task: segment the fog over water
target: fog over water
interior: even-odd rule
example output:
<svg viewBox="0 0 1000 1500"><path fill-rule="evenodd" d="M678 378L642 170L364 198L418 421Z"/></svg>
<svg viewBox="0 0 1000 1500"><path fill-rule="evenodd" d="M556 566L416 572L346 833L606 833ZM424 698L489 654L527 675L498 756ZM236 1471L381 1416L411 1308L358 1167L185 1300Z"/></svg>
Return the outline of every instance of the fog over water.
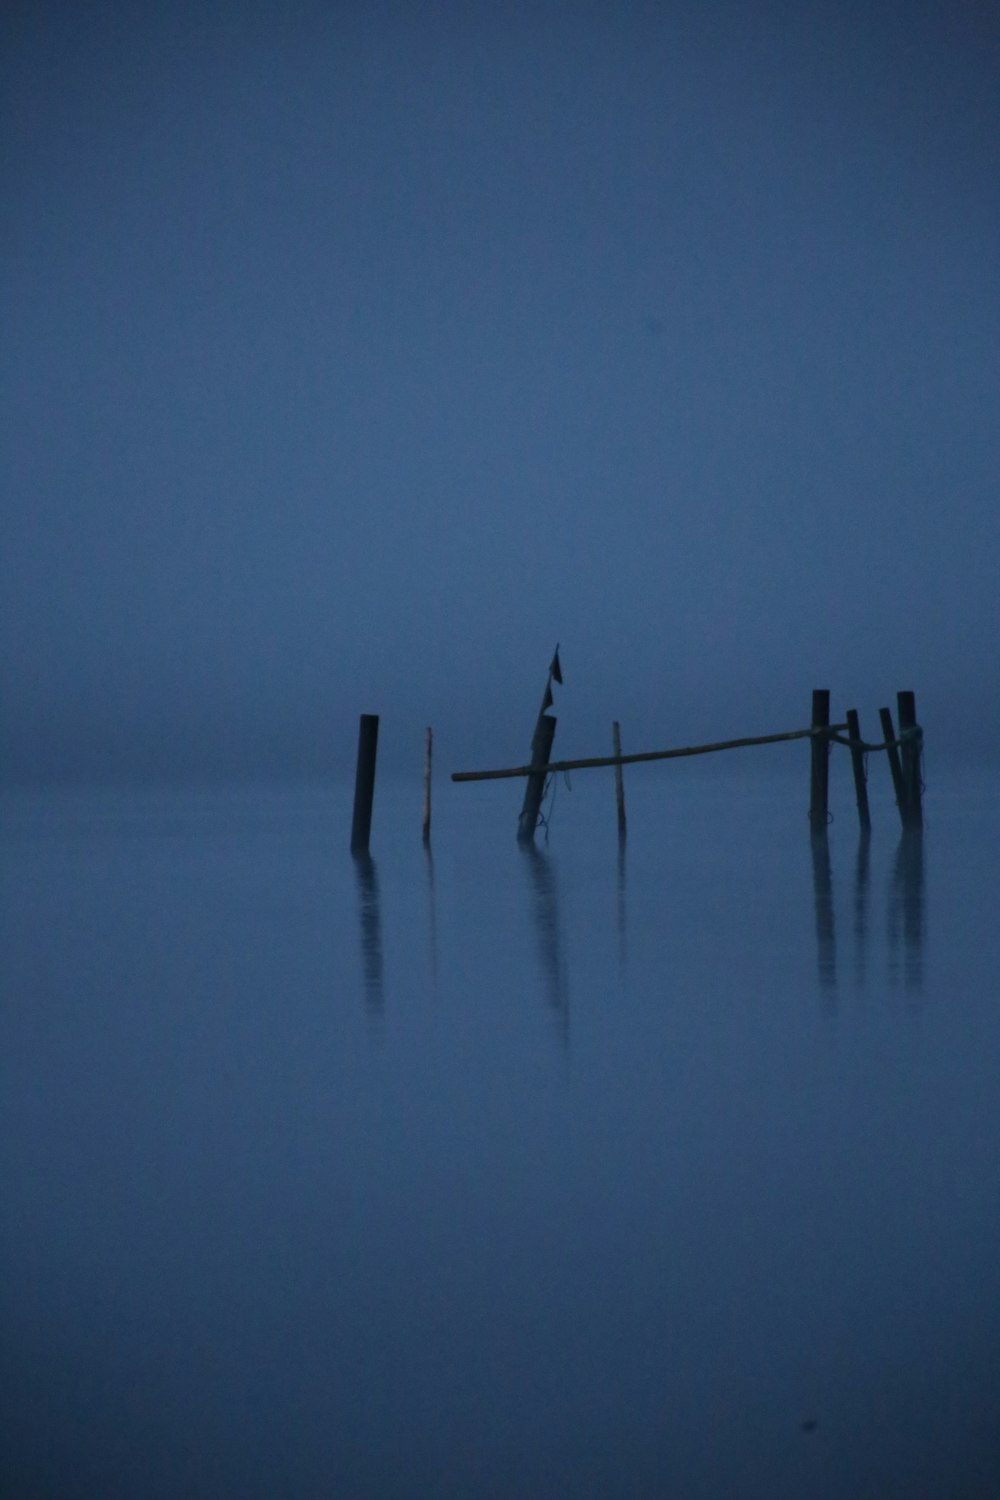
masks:
<svg viewBox="0 0 1000 1500"><path fill-rule="evenodd" d="M871 714L899 687L913 688L941 749L982 759L999 733L996 630L1000 215L1000 29L991 8L965 0L923 4L601 5L195 4L59 6L13 1L2 17L3 351L2 766L17 781L307 775L348 770L359 711L383 713L383 757L415 769L423 724L433 722L454 766L521 757L525 701L558 638L573 682L560 734L578 755L601 752L613 716L642 747L798 726L814 685Z"/></svg>

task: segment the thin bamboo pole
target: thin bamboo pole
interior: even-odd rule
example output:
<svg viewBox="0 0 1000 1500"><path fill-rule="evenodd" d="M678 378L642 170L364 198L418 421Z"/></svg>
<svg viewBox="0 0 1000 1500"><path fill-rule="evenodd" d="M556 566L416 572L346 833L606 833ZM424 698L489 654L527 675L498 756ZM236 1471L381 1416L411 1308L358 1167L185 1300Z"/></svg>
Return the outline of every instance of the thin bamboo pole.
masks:
<svg viewBox="0 0 1000 1500"><path fill-rule="evenodd" d="M614 756L616 760L615 769L615 784L618 828L619 838L623 840L626 836L626 821L623 780L621 760L621 745L620 726L618 721L614 721L612 727L612 739Z"/></svg>
<svg viewBox="0 0 1000 1500"><path fill-rule="evenodd" d="M432 765L432 747L433 741L432 728L428 726L425 731L424 787L422 833L423 843L426 847L430 843L431 823L431 787Z"/></svg>
<svg viewBox="0 0 1000 1500"><path fill-rule="evenodd" d="M832 736L832 731L843 731L847 724L837 724L825 729L805 729L769 735L742 738L696 746L607 757L596 757L550 762L546 766L547 772L559 772L633 764L705 754L719 751L809 738L817 734ZM482 771L463 771L451 773L452 782L466 782L529 776L538 771L538 765L530 764L511 768Z"/></svg>
<svg viewBox="0 0 1000 1500"><path fill-rule="evenodd" d="M852 709L846 713L850 739L854 742L851 746L851 754L859 821L862 832L869 832L871 825L864 760L864 751L857 747L861 741L859 716L856 710Z"/></svg>
<svg viewBox="0 0 1000 1500"><path fill-rule="evenodd" d="M906 794L899 756L899 741L896 737L891 711L888 707L882 707L879 711L881 725L885 739L887 755L898 809L903 825L906 826Z"/></svg>

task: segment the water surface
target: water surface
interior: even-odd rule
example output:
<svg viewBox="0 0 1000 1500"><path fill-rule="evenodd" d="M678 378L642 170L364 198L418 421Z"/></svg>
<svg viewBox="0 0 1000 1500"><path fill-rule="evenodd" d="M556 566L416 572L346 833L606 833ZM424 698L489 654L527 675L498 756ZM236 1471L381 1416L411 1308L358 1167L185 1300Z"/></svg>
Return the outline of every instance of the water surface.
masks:
<svg viewBox="0 0 1000 1500"><path fill-rule="evenodd" d="M421 848L419 787L379 785L369 862L349 858L349 786L8 792L3 795L4 1491L25 1500L85 1497L538 1497L956 1497L1000 1494L1000 1278L997 857L1000 805L989 778L954 774L930 785L924 837L902 840L891 804L873 799L873 835L861 841L847 793L825 840L809 840L799 762L788 776L700 775L660 767L629 777L629 841L617 844L610 775L584 774L558 789L549 837L528 853L516 846L517 783L438 788L431 854Z"/></svg>

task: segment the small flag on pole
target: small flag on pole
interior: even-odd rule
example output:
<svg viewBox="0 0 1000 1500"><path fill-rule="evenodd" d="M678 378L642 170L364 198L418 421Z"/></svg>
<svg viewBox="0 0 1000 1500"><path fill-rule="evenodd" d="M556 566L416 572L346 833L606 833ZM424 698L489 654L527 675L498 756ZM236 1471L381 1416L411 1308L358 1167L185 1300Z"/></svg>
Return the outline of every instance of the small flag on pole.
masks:
<svg viewBox="0 0 1000 1500"><path fill-rule="evenodd" d="M557 643L549 670L550 678L561 685L563 681L561 670L559 656L559 648Z"/></svg>

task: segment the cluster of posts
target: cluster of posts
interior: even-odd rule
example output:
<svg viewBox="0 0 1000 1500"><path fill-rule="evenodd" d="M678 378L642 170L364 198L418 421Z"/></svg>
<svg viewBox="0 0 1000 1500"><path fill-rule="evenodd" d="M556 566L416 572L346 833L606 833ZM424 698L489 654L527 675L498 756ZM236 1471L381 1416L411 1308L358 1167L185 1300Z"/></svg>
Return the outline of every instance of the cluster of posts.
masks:
<svg viewBox="0 0 1000 1500"><path fill-rule="evenodd" d="M811 742L809 820L812 834L824 833L830 820L828 808L829 764L832 743L843 745L850 750L859 820L863 833L871 828L865 756L873 752L886 752L903 830L922 828L922 731L916 719L915 695L911 690L897 693L898 734L889 707L879 709L883 739L873 743L862 739L858 711L849 709L843 723L830 723L830 692L826 689L813 690L810 728L659 751L622 754L619 722L612 724L612 756L556 761L550 759L557 721L548 711L553 705L553 683L563 683L558 645L551 662L531 744L531 760L525 765L495 770L454 772L451 779L456 782L525 777L526 787L518 822L517 841L530 845L542 820L541 807L550 775L560 772L603 767L614 767L619 839L625 839L626 823L622 767L630 764L713 753L726 750L806 738ZM363 856L368 854L373 803L379 716L365 713L360 721L351 844L351 854ZM431 819L432 730L428 727L425 738L423 840L429 846Z"/></svg>
<svg viewBox="0 0 1000 1500"><path fill-rule="evenodd" d="M915 694L910 690L897 693L899 731L897 736L890 709L886 706L879 710L883 741L872 743L862 740L857 710L847 710L845 724L830 725L830 692L820 688L812 694L810 826L813 832L823 831L828 823L828 784L830 744L836 742L850 748L859 820L862 831L870 831L871 823L868 801L865 754L875 751L886 751L898 809L904 830L922 828L922 731L916 720Z"/></svg>

